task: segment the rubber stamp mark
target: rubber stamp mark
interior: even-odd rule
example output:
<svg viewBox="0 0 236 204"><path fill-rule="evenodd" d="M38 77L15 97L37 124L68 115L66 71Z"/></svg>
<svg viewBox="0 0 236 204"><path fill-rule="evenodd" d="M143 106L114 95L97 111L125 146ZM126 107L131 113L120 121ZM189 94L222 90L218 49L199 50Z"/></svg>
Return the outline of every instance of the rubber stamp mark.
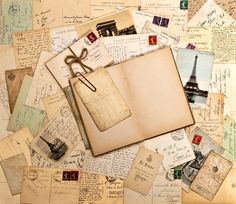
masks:
<svg viewBox="0 0 236 204"><path fill-rule="evenodd" d="M20 11L20 6L17 2L13 1L14 2L11 2L8 10L8 14L12 16L13 16L17 15Z"/></svg>

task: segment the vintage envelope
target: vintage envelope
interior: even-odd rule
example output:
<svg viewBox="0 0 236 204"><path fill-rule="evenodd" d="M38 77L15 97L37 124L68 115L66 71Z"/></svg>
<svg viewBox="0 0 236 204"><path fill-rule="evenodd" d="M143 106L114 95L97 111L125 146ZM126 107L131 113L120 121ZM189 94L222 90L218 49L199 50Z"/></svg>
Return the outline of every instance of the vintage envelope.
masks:
<svg viewBox="0 0 236 204"><path fill-rule="evenodd" d="M186 95L189 103L193 106L194 105L200 105L204 106L206 104L208 95L210 79L211 79L212 72L214 61L214 53L208 52L198 51L200 50L185 49L179 48L177 53L176 62L182 82L184 89Z"/></svg>
<svg viewBox="0 0 236 204"><path fill-rule="evenodd" d="M208 155L202 167L193 181L190 187L191 189L192 190L209 200L213 200L215 195L232 167L232 163L219 155L212 151L208 154Z"/></svg>
<svg viewBox="0 0 236 204"><path fill-rule="evenodd" d="M20 31L31 30L32 28L32 1L24 0L15 0L13 1L3 0L0 2L1 14L0 21L0 25L1 31L5 31L0 33L0 44L11 44L12 42L12 32L16 32Z"/></svg>
<svg viewBox="0 0 236 204"><path fill-rule="evenodd" d="M27 95L32 81L32 77L26 75L21 86L15 105L14 109L9 121L8 127L7 129L14 132L21 129L25 127L29 128L33 136L37 136L36 135L44 126L47 122L47 116L45 111L37 109L24 105L26 100Z"/></svg>
<svg viewBox="0 0 236 204"><path fill-rule="evenodd" d="M223 136L222 137L223 125L223 118L224 112L225 98L226 98L223 93L209 93L208 96L207 100L206 107L192 107L192 112L194 116L195 120L195 124L186 128L185 129L187 134L191 133L195 127L199 127L201 129L210 137L215 140L218 144L222 144ZM210 82L210 86L209 90L211 91L211 84L214 81ZM214 68L213 72L213 74L215 70ZM213 76L212 79L214 78Z"/></svg>
<svg viewBox="0 0 236 204"><path fill-rule="evenodd" d="M73 84L77 93L80 97L94 121L96 125L100 131L104 131L130 116L131 112L116 86L108 72L105 68L99 68L94 71L86 75L85 74L86 82L83 78L79 77L77 82ZM95 90L94 92L93 87Z"/></svg>
<svg viewBox="0 0 236 204"><path fill-rule="evenodd" d="M224 152L224 148L218 144L204 132L199 128L197 126L191 133L188 138L191 143L192 143L192 147L196 158L186 163L181 164L180 166L176 167L176 169L181 169L183 173L182 175L183 187L184 191L189 191L189 187L193 181L195 177L201 168L201 167L209 152L212 150L216 153L222 156Z"/></svg>
<svg viewBox="0 0 236 204"><path fill-rule="evenodd" d="M138 204L158 204L156 203L165 204L182 204L182 188L181 171L172 169L168 171L158 172L158 173L154 181L151 189L148 194L148 195L145 196L141 194L127 188L124 188L124 204L129 204L133 203Z"/></svg>
<svg viewBox="0 0 236 204"><path fill-rule="evenodd" d="M8 92L9 102L10 112L12 113L14 109L15 104L20 90L21 85L23 81L25 75L33 76L33 72L32 68L25 68L21 69L7 70L5 73L6 83Z"/></svg>
<svg viewBox="0 0 236 204"><path fill-rule="evenodd" d="M163 156L151 150L147 149L141 146L137 154L131 167L128 175L124 183L124 187L128 188L144 195L147 195L150 190L154 180L157 175L158 172L161 165L162 159L163 161Z"/></svg>
<svg viewBox="0 0 236 204"><path fill-rule="evenodd" d="M66 202L72 204L78 204L79 194L80 171L77 169L72 170L68 169L59 169L45 168L31 167L29 166L24 168L22 183L22 188L20 202L22 204L26 203L37 204L61 204Z"/></svg>
<svg viewBox="0 0 236 204"><path fill-rule="evenodd" d="M124 195L123 185L124 181L122 179L100 175L87 173L82 171L80 179L80 190L79 203L82 204L123 204L123 193ZM96 186L95 188L93 187Z"/></svg>
<svg viewBox="0 0 236 204"><path fill-rule="evenodd" d="M52 75L46 67L45 62L54 57L54 54L48 52L42 51L39 58L32 81L31 85L29 89L25 103L25 105L27 105L38 109L45 110L42 99L47 96L62 92L62 91L59 85Z"/></svg>
<svg viewBox="0 0 236 204"><path fill-rule="evenodd" d="M23 153L21 153L16 155L0 161L0 163L4 172L10 190L13 196L14 195L19 194L21 191L21 186L23 171L24 166L27 166L27 162Z"/></svg>
<svg viewBox="0 0 236 204"><path fill-rule="evenodd" d="M97 37L98 36L95 36L93 32L89 32L83 37L75 43L55 57L48 62L46 64L47 67L56 79L62 88L69 86L69 79L73 77L74 75L72 71L68 65L65 62L66 57L70 56L74 58L75 60L75 58L80 56L82 57L82 63L92 68L93 69L95 69L99 67L104 67L112 63L113 59ZM74 63L72 67L74 73L81 72L85 73L84 72L84 71L79 64L80 63ZM87 55L81 56L81 54L85 47L88 51Z"/></svg>
<svg viewBox="0 0 236 204"><path fill-rule="evenodd" d="M165 134L161 136L155 137L155 138L144 141L144 146L149 149L158 153L164 156L164 158L162 164L162 168L166 171L181 164L194 159L195 157L194 153L187 137L184 130L180 129L181 130L174 131L170 133Z"/></svg>
<svg viewBox="0 0 236 204"><path fill-rule="evenodd" d="M73 24L79 24L86 21L90 19L90 0L73 0L66 2L62 0L58 0L56 4L55 1L51 0L43 0L39 1L37 0L33 0L32 18L33 22L33 27L34 29L45 28L53 28L59 26Z"/></svg>
<svg viewBox="0 0 236 204"><path fill-rule="evenodd" d="M105 15L77 26L76 27L77 31L79 35L79 38L83 36L87 31L91 29L95 34L97 36L101 37L114 36L121 35L136 34L136 31L131 13L129 9L123 9L123 10L110 14Z"/></svg>
<svg viewBox="0 0 236 204"><path fill-rule="evenodd" d="M101 41L108 51L110 55L114 58L114 62L115 64L120 63L133 58L147 53L158 49L162 47L159 43L158 35L152 32L152 33L129 35L115 36L107 38L101 38Z"/></svg>
<svg viewBox="0 0 236 204"><path fill-rule="evenodd" d="M31 148L42 156L50 163L55 167L59 167L62 163L70 154L81 141L81 136L77 126L76 122L72 113L70 107L66 101L60 108L57 112L31 143Z"/></svg>
<svg viewBox="0 0 236 204"><path fill-rule="evenodd" d="M51 50L50 34L49 29L38 29L40 30L35 30L20 32L14 32L12 36L13 40L13 45L14 47L17 66L17 68L21 68L30 67L34 70L35 70L38 59L42 51L45 51L50 52Z"/></svg>
<svg viewBox="0 0 236 204"><path fill-rule="evenodd" d="M188 23L188 26L210 27L213 26L220 27L231 26L236 25L236 23L234 19L221 8L212 0L208 0L199 10Z"/></svg>

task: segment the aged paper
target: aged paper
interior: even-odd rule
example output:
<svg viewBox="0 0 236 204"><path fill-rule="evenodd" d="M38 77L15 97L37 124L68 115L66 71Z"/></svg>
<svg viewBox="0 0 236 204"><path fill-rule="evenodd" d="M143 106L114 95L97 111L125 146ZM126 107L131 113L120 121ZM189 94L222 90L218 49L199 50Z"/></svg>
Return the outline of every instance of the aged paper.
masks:
<svg viewBox="0 0 236 204"><path fill-rule="evenodd" d="M162 159L163 161L163 156L151 150L147 149L141 146L137 154L131 167L127 177L124 183L124 187L126 187L140 193L144 195L147 195L150 190L154 180L157 175L158 172L161 165Z"/></svg>
<svg viewBox="0 0 236 204"><path fill-rule="evenodd" d="M82 169L84 171L96 174L104 175L109 177L113 177L125 179L127 176L130 168L137 153L140 146L135 144L131 146L120 149L100 156L96 157L93 156L90 150L86 150Z"/></svg>
<svg viewBox="0 0 236 204"><path fill-rule="evenodd" d="M209 152L212 150L218 154L222 156L224 152L224 148L218 144L204 132L198 127L196 127L191 133L188 138L192 145L193 150L196 158L186 163L181 164L180 166L176 167L176 169L181 169L183 173L182 175L183 187L184 190L189 191L189 186L190 186L201 167Z"/></svg>
<svg viewBox="0 0 236 204"><path fill-rule="evenodd" d="M0 163L4 172L10 190L13 196L14 195L19 194L21 191L21 186L23 171L24 166L28 165L27 164L27 162L23 153L21 153L14 156L0 161Z"/></svg>
<svg viewBox="0 0 236 204"><path fill-rule="evenodd" d="M46 51L51 52L50 35L49 29L39 29L41 30L36 30L21 32L17 32L13 33L13 45L15 50L15 54L17 66L17 68L21 68L30 67L34 70L35 70L38 59L40 55L41 51Z"/></svg>
<svg viewBox="0 0 236 204"><path fill-rule="evenodd" d="M207 199L211 201L214 197L221 185L227 175L232 167L232 163L219 155L211 151L205 161L202 167L198 173L190 187L191 189L192 190L201 195Z"/></svg>
<svg viewBox="0 0 236 204"><path fill-rule="evenodd" d="M208 0L188 0L188 20L191 20L192 18L199 10L207 1Z"/></svg>
<svg viewBox="0 0 236 204"><path fill-rule="evenodd" d="M182 202L182 187L181 174L182 173L177 170L172 169L166 172L158 172L158 173L153 183L152 187L147 196L145 196L129 189L128 188L124 188L124 204L129 204L133 203L138 204L158 204L156 203L165 204L181 204Z"/></svg>
<svg viewBox="0 0 236 204"><path fill-rule="evenodd" d="M222 134L223 128L223 123L224 105L224 101L225 97L223 93L209 93L207 100L206 106L204 107L192 107L192 112L194 116L195 120L195 124L192 126L190 126L185 129L187 134L191 133L195 127L199 127L201 129L209 136L213 139L219 144L222 144L222 140L223 138Z"/></svg>
<svg viewBox="0 0 236 204"><path fill-rule="evenodd" d="M33 27L34 29L45 28L50 28L71 24L78 24L86 21L89 20L90 16L90 0L69 0L71 1L58 0L55 4L55 1L51 0L33 0L33 10L32 14L33 18Z"/></svg>
<svg viewBox="0 0 236 204"><path fill-rule="evenodd" d="M236 169L231 169L222 184L212 201L210 201L201 196L193 191L188 192L183 191L183 204L191 204L195 203L208 204L218 203L221 204L225 203L230 204L234 204L236 201L235 186L236 188Z"/></svg>
<svg viewBox="0 0 236 204"><path fill-rule="evenodd" d="M76 122L72 113L70 107L67 102L62 105L58 111L51 119L33 141L31 144L31 148L45 158L50 163L55 167L59 167L62 163L70 154L81 141L81 136L77 126Z"/></svg>
<svg viewBox="0 0 236 204"><path fill-rule="evenodd" d="M47 96L52 95L58 93L62 91L60 87L57 82L47 68L46 69L45 62L47 61L54 57L54 54L43 51L42 51L39 57L35 71L30 88L26 99L25 104L26 105L43 110L44 110L44 107L42 99Z"/></svg>
<svg viewBox="0 0 236 204"><path fill-rule="evenodd" d="M101 41L104 45L108 51L110 55L114 58L114 62L115 64L123 62L129 59L131 59L155 50L163 46L158 43L160 42L158 36L154 33L146 33L144 34L127 35L108 37L110 38L101 38Z"/></svg>
<svg viewBox="0 0 236 204"><path fill-rule="evenodd" d="M9 121L8 127L7 129L14 132L21 129L25 127L29 128L33 136L36 136L39 131L43 128L47 121L47 116L45 112L41 110L37 109L24 105L26 100L27 95L32 81L32 77L26 75L22 83L14 109Z"/></svg>
<svg viewBox="0 0 236 204"><path fill-rule="evenodd" d="M75 26L63 26L65 27L60 27L52 28L50 29L50 33L52 52L55 53L59 53L66 49L68 47L72 44L78 40L78 34L77 34Z"/></svg>
<svg viewBox="0 0 236 204"><path fill-rule="evenodd" d="M160 136L144 141L144 145L145 147L163 155L164 157L162 164L162 168L166 171L181 164L194 159L195 158L194 153L189 142L184 130L180 129L181 130L174 131L170 133Z"/></svg>
<svg viewBox="0 0 236 204"><path fill-rule="evenodd" d="M22 189L20 203L22 204L27 203L42 204L61 204L66 202L72 204L78 204L79 193L80 171L76 170L77 169L72 170L44 168L30 167L29 166L24 168L22 183Z"/></svg>
<svg viewBox="0 0 236 204"><path fill-rule="evenodd" d="M70 66L73 66L72 67L74 73L80 72L84 73L84 71L80 65L79 63L75 63L68 66L65 62L66 57L70 56L70 58L74 58L79 57L84 51L85 53L84 48L86 48L88 52L87 55L83 54L83 59L81 60L85 65L90 67L93 69L95 69L99 67L104 67L108 65L113 62L113 58L111 57L106 49L102 44L99 39L95 36L93 32L89 32L83 37L78 41L62 52L46 63L47 68L48 68L62 88L69 86L69 79L73 77L73 74L71 68L70 70ZM76 56L73 56L72 50L73 51Z"/></svg>
<svg viewBox="0 0 236 204"><path fill-rule="evenodd" d="M5 112L6 110L7 115L11 116L10 115L10 113L9 100L7 88L6 82L5 80L1 82L0 83L0 102L2 103L4 110Z"/></svg>
<svg viewBox="0 0 236 204"><path fill-rule="evenodd" d="M80 182L80 188L79 203L82 204L123 204L123 182L125 182L121 179L113 177L109 177L95 174L92 174L83 172L81 173Z"/></svg>
<svg viewBox="0 0 236 204"><path fill-rule="evenodd" d="M234 120L230 117L229 116L225 116L224 118L223 140L223 146L225 149L224 155L223 156L227 159L233 162L234 161L236 160L236 148L235 150L236 138L235 136L236 132L236 124L235 120Z"/></svg>
<svg viewBox="0 0 236 204"><path fill-rule="evenodd" d="M2 0L0 1L1 11L1 17L0 22L1 21L0 26L1 30L0 39L0 44L11 44L12 42L12 33L21 31L30 30L32 29L32 1L24 0Z"/></svg>
<svg viewBox="0 0 236 204"><path fill-rule="evenodd" d="M76 27L80 39L86 32L87 34L88 30L92 30L95 34L96 36L103 37L114 36L121 35L136 34L136 31L130 9L123 9L123 10L110 14L105 15L77 26Z"/></svg>
<svg viewBox="0 0 236 204"><path fill-rule="evenodd" d="M214 53L215 53L215 58L214 63L219 64L235 64L236 62L236 53L231 51L236 49L235 48L236 34L235 30L236 28L235 26L233 27L210 27L204 28L190 27L189 26L187 35L186 40L194 44L198 50L210 51Z"/></svg>
<svg viewBox="0 0 236 204"><path fill-rule="evenodd" d="M7 70L5 73L6 82L8 93L9 102L10 112L12 113L14 109L15 104L20 90L21 85L23 81L25 75L33 76L33 72L32 68L24 68L22 69Z"/></svg>
<svg viewBox="0 0 236 204"><path fill-rule="evenodd" d="M89 113L93 119L96 125L100 131L104 131L108 129L118 123L127 118L131 115L131 112L125 101L121 95L114 82L108 72L105 68L99 68L94 71L90 73L85 76L86 78L91 84L85 84L89 82L84 82L84 79L78 78L79 80L73 84L77 93L86 107ZM94 92L93 87L95 90Z"/></svg>
<svg viewBox="0 0 236 204"><path fill-rule="evenodd" d="M181 8L181 4L179 1L173 0L168 0L164 1L158 0L142 0L141 3L141 11L154 14L155 16L165 18L163 19L168 19L168 27L170 27L169 31L174 32L179 36L183 36L186 34L187 24L188 11L187 8L183 9ZM162 22L159 23L162 24Z"/></svg>
<svg viewBox="0 0 236 204"><path fill-rule="evenodd" d="M219 27L231 26L236 25L236 23L234 19L222 9L212 0L208 0L194 16L188 23L188 26L210 27L214 26Z"/></svg>
<svg viewBox="0 0 236 204"><path fill-rule="evenodd" d="M0 139L1 139L8 136L9 132L8 133L7 128L9 120L9 116L6 110L5 110L4 106L0 100L0 125L1 123L0 130Z"/></svg>
<svg viewBox="0 0 236 204"><path fill-rule="evenodd" d="M236 1L234 0L215 0L215 2L233 18L236 20Z"/></svg>

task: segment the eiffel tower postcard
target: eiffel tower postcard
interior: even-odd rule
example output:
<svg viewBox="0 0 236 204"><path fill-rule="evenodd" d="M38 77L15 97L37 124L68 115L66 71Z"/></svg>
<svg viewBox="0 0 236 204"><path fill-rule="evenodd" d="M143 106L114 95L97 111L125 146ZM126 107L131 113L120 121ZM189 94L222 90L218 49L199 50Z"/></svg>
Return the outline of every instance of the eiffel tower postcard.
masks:
<svg viewBox="0 0 236 204"><path fill-rule="evenodd" d="M210 52L195 50L179 48L177 55L176 62L180 75L185 92L187 98L190 104L199 105L205 105L207 100L209 85L211 77L214 60L214 54Z"/></svg>

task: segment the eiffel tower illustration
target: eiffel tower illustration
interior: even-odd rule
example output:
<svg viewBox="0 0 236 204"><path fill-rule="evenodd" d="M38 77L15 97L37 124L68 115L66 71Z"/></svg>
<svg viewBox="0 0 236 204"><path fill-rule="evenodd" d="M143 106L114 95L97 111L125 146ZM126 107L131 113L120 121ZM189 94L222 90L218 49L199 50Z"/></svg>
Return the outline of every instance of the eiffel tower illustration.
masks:
<svg viewBox="0 0 236 204"><path fill-rule="evenodd" d="M190 102L194 103L194 95L198 95L200 90L198 84L196 74L197 63L198 55L196 55L195 58L193 69L189 79L185 85L184 87L185 91L186 94L189 101Z"/></svg>

